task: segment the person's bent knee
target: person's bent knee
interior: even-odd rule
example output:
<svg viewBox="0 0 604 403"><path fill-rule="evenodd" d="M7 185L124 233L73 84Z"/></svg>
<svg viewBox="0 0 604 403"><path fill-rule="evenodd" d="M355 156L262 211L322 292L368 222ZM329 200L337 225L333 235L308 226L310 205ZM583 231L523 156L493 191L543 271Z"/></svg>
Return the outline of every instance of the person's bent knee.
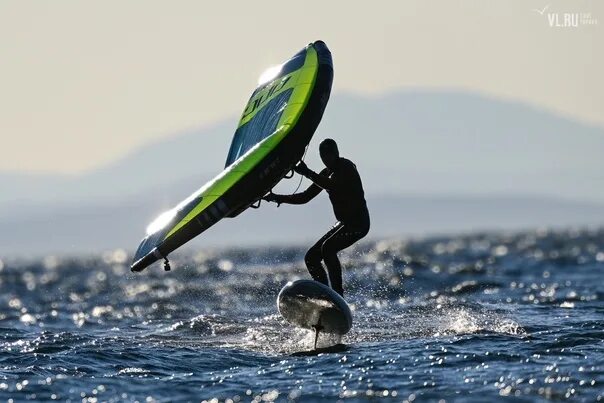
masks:
<svg viewBox="0 0 604 403"><path fill-rule="evenodd" d="M307 265L311 265L315 264L320 263L321 259L321 253L319 249L312 247L314 248L309 249L305 255L304 260Z"/></svg>
<svg viewBox="0 0 604 403"><path fill-rule="evenodd" d="M336 251L331 248L330 248L328 244L323 244L321 247L321 255L324 261L329 261L329 260L337 257L336 252Z"/></svg>

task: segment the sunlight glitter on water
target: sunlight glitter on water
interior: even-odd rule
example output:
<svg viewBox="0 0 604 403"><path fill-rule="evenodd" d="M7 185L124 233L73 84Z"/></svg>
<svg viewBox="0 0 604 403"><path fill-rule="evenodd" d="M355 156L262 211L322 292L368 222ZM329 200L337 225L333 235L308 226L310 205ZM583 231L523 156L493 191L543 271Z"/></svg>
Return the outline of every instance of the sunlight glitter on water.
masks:
<svg viewBox="0 0 604 403"><path fill-rule="evenodd" d="M574 399L584 401L603 399L604 367L603 286L601 280L604 251L604 231L540 231L511 234L481 234L413 240L392 239L365 243L343 253L346 293L354 313L354 329L342 339L320 336L319 347L343 344L339 349L318 355L301 355L313 345L313 332L291 327L277 312L275 298L286 281L307 277L303 264L304 248L205 250L179 254L170 273L154 267L139 275L129 274L124 250L110 251L96 256L77 258L51 256L39 261L2 261L0 326L1 336L0 399L35 400L136 401L208 400L257 401L308 400L319 401L380 399L402 401L448 400L481 401L507 396L529 399Z"/></svg>

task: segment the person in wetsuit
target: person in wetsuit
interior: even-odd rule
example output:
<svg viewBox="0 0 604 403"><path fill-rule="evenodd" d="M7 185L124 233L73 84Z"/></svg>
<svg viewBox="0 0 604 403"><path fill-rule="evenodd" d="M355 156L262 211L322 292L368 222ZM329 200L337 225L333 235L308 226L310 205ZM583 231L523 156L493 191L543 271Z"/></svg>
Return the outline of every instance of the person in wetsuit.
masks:
<svg viewBox="0 0 604 403"><path fill-rule="evenodd" d="M308 168L304 162L300 162L294 169L298 173L308 178L313 182L305 191L290 195L279 195L270 193L263 198L270 202L293 204L303 204L308 202L318 195L324 188L327 192L337 221L335 225L310 248L305 256L305 263L313 279L329 286L328 278L321 262L325 263L329 276L331 287L338 293L343 296L342 269L337 253L366 236L370 227L370 218L365 199L361 179L354 163L347 159L340 156L336 142L332 139L326 139L320 143L320 156L326 167L319 174Z"/></svg>

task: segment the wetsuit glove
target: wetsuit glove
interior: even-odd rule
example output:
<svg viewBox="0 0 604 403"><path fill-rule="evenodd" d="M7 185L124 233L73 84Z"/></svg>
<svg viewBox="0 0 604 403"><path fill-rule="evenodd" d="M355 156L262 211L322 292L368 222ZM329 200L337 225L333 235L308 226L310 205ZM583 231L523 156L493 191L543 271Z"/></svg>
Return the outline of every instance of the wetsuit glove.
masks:
<svg viewBox="0 0 604 403"><path fill-rule="evenodd" d="M277 195L271 192L272 193L270 193L263 197L263 201L264 200L268 202L274 202L278 204L278 205L282 203L284 200L283 201L283 196L279 195Z"/></svg>
<svg viewBox="0 0 604 403"><path fill-rule="evenodd" d="M306 176L311 172L311 171L306 164L302 161L301 161L294 167L294 171L301 175Z"/></svg>

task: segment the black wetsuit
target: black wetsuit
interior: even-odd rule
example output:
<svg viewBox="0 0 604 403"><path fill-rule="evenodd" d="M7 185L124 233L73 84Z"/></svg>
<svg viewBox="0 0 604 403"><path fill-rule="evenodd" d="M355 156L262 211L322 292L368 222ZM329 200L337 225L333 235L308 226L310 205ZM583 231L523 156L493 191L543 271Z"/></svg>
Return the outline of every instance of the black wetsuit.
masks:
<svg viewBox="0 0 604 403"><path fill-rule="evenodd" d="M285 197L284 201L293 204L302 204L308 202L316 196L324 189L328 192L337 223L307 251L305 258L305 263L313 279L322 283L328 285L327 275L320 261L324 261L328 271L331 287L341 295L343 295L342 274L341 265L337 256L338 252L350 246L362 238L368 233L370 226L370 220L361 179L355 165L350 160L340 157L335 165L333 172L326 168L318 174L313 172L308 176L314 183L303 192Z"/></svg>

